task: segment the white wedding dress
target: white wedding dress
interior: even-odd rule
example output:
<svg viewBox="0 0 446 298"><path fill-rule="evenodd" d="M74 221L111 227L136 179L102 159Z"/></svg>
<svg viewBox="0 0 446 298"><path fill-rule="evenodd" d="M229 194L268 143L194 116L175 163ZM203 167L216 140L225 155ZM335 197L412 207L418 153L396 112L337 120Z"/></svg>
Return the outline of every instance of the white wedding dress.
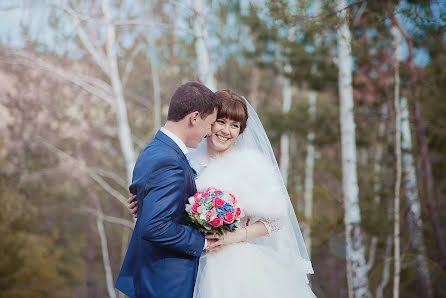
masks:
<svg viewBox="0 0 446 298"><path fill-rule="evenodd" d="M263 154L249 149L233 149L229 152L215 158L208 158L204 141L196 152L191 154L191 161L198 174L196 182L198 191L203 191L212 186L220 190L234 194L245 214L241 223L243 227L262 220L269 232L269 236L256 239L247 243L238 243L229 245L214 253L205 254L201 257L194 292L194 298L265 298L278 297L282 298L309 297L316 297L308 284L307 274L313 273L311 262L302 256L307 253L297 252L295 237L291 233L291 226L287 223L290 205L288 196L281 191L281 180L277 177L275 169Z"/></svg>

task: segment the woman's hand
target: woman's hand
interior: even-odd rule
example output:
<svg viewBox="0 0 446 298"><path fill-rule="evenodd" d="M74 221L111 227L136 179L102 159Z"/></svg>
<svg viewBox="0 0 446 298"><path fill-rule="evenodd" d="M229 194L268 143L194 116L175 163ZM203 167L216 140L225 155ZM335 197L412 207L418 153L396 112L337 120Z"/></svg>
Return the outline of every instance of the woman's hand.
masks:
<svg viewBox="0 0 446 298"><path fill-rule="evenodd" d="M226 231L223 237L217 234L207 235L206 234L206 239L210 240L214 240L216 239L217 241L209 243L206 249L207 252L213 252L218 251L222 247L230 244L242 242L246 241L247 232L246 228L242 228L235 231L231 232Z"/></svg>
<svg viewBox="0 0 446 298"><path fill-rule="evenodd" d="M260 237L269 236L269 232L265 225L262 221L258 221L253 224L242 228L240 228L233 232L225 232L224 238L217 234L209 235L206 236L206 239L217 239L217 241L213 242L207 246L206 251L211 252L218 251L222 246L234 243L242 242L246 242Z"/></svg>
<svg viewBox="0 0 446 298"><path fill-rule="evenodd" d="M136 195L134 195L131 193L130 192L130 196L127 200L128 204L128 208L136 220L137 217L138 205L138 203L136 199Z"/></svg>

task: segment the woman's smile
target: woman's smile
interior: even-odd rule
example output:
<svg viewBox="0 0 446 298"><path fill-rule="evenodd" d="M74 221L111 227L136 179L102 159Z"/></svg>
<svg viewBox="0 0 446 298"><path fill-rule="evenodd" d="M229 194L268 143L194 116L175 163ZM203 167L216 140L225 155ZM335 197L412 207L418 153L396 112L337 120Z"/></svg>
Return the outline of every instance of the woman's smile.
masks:
<svg viewBox="0 0 446 298"><path fill-rule="evenodd" d="M210 155L222 154L231 149L236 140L240 133L240 122L236 121L226 118L218 118L212 126L212 131L210 135L207 140L208 147L208 151Z"/></svg>
<svg viewBox="0 0 446 298"><path fill-rule="evenodd" d="M224 142L228 141L230 138L228 137L222 136L224 135L217 134L215 135L219 138L218 139Z"/></svg>

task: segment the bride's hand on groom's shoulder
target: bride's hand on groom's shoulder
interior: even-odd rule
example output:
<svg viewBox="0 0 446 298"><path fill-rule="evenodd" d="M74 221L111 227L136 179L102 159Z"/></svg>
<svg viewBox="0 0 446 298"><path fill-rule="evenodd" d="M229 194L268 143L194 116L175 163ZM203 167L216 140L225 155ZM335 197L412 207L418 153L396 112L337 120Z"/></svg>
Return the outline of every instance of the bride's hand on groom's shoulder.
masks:
<svg viewBox="0 0 446 298"><path fill-rule="evenodd" d="M131 193L130 192L129 197L127 200L128 204L128 208L134 217L135 218L137 218L138 204L137 200L136 199L136 195L134 195Z"/></svg>

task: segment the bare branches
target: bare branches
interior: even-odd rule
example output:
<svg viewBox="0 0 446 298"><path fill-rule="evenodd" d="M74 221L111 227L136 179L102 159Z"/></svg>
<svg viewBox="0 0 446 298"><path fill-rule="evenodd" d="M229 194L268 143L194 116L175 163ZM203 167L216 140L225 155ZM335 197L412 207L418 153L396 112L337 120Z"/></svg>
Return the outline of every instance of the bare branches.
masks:
<svg viewBox="0 0 446 298"><path fill-rule="evenodd" d="M106 215L102 213L99 210L87 207L82 207L84 208L78 209L82 212L86 212L90 214L92 214L96 216L101 216L101 214L102 214L103 220L107 222L121 225L129 228L132 229L134 228L134 222L124 219L112 216Z"/></svg>
<svg viewBox="0 0 446 298"><path fill-rule="evenodd" d="M75 73L60 67L50 62L26 52L26 51L15 50L11 53L12 59L3 60L3 62L14 64L19 64L35 68L39 68L46 71L52 75L56 75L77 85L92 94L104 100L115 108L115 102L111 94L109 93L111 89L110 85L101 80L81 74Z"/></svg>
<svg viewBox="0 0 446 298"><path fill-rule="evenodd" d="M127 202L125 197L115 189L101 177L88 167L82 162L71 156L67 153L46 141L46 140L40 137L36 138L43 144L51 151L55 153L65 160L70 162L79 169L85 172L103 188L107 192L113 197L115 198L120 202L127 208Z"/></svg>
<svg viewBox="0 0 446 298"><path fill-rule="evenodd" d="M94 44L94 41L90 39L84 29L80 25L81 21L81 17L75 11L65 4L55 4L55 6L63 9L73 20L73 22L77 30L78 35L83 44L87 50L91 55L96 63L100 66L104 73L109 73L110 69L106 62L106 58L104 53L103 53L101 48Z"/></svg>
<svg viewBox="0 0 446 298"><path fill-rule="evenodd" d="M397 16L393 12L388 10L388 14L389 14L394 24L398 29L403 36L407 44L408 48L408 57L409 67L412 69L414 67L413 58L413 40L411 36L409 35L400 22Z"/></svg>
<svg viewBox="0 0 446 298"><path fill-rule="evenodd" d="M140 43L139 43L134 47L133 48L131 54L127 63L124 69L124 72L122 76L122 85L125 86L128 80L128 78L133 68L133 62L137 55L141 50L142 48Z"/></svg>

